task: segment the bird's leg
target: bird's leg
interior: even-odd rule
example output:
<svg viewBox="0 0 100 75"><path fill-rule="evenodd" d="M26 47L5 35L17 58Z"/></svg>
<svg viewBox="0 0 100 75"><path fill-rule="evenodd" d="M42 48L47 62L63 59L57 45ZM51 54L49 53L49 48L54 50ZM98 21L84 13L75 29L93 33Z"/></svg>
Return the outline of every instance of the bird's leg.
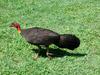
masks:
<svg viewBox="0 0 100 75"><path fill-rule="evenodd" d="M50 56L54 54L50 53L49 52L49 46L46 46L47 51L46 54L50 60L52 57Z"/></svg>
<svg viewBox="0 0 100 75"><path fill-rule="evenodd" d="M39 56L41 48L42 47L38 45L38 49L39 48L37 53L36 54L35 58L34 56L35 61Z"/></svg>

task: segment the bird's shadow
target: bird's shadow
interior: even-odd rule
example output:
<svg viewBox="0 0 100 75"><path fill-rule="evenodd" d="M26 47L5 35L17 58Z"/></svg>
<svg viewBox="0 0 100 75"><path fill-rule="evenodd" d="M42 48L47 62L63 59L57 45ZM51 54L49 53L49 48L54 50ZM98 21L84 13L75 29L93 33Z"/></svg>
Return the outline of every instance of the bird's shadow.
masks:
<svg viewBox="0 0 100 75"><path fill-rule="evenodd" d="M50 47L49 52L53 54L53 55L50 56L55 57L59 57L70 56L81 57L86 55L88 54L76 53L72 53L62 50L58 48L56 49L51 48ZM46 53L46 49L41 49L39 56L46 57L47 57ZM32 48L33 52L38 53L38 49L33 49Z"/></svg>

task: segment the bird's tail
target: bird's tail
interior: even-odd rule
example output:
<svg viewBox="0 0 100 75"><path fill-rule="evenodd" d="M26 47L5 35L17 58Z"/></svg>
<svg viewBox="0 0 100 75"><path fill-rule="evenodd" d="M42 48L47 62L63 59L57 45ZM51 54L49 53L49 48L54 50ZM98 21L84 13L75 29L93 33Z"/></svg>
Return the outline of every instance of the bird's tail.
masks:
<svg viewBox="0 0 100 75"><path fill-rule="evenodd" d="M79 38L72 34L60 34L60 38L59 38L58 42L57 42L54 44L60 48L66 48L72 50L73 50L79 46L80 45L80 41Z"/></svg>

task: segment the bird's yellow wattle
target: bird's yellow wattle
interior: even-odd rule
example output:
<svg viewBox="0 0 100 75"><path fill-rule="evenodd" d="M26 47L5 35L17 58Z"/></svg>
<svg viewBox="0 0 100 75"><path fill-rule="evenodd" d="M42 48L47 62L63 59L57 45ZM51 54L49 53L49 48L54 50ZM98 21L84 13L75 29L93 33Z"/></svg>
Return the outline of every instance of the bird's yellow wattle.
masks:
<svg viewBox="0 0 100 75"><path fill-rule="evenodd" d="M21 33L20 29L19 31L18 29L18 33Z"/></svg>
<svg viewBox="0 0 100 75"><path fill-rule="evenodd" d="M21 29L20 28L17 29L19 34L20 32L21 34Z"/></svg>

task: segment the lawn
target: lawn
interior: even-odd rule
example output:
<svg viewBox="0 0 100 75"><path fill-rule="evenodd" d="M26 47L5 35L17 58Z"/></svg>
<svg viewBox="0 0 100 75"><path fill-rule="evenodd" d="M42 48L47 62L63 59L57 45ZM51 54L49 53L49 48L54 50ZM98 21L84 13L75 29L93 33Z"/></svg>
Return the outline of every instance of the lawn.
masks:
<svg viewBox="0 0 100 75"><path fill-rule="evenodd" d="M0 75L100 75L100 0L0 0ZM61 57L55 57L54 59L50 60L46 57L44 57L40 56L37 60L38 61L33 60L33 56L35 55L35 51L33 50L37 49L37 47L33 45L28 44L20 35L16 30L9 27L12 22L14 22L14 21L18 22L21 24L21 28L40 27L49 29L57 32L61 34L68 33L74 34L78 37L80 38L81 42L80 46L76 49L73 51L71 51L67 49L62 49L60 50L65 51L67 54ZM52 45L49 47L53 48L57 48L56 46ZM57 49L56 54L58 51ZM80 55L83 54L83 56Z"/></svg>

